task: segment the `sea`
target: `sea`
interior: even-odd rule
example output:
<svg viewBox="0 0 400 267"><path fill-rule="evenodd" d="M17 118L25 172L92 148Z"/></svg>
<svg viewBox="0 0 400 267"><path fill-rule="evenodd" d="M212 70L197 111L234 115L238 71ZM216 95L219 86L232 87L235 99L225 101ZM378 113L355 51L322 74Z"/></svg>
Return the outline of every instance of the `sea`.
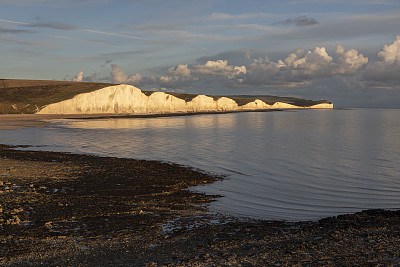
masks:
<svg viewBox="0 0 400 267"><path fill-rule="evenodd" d="M12 145L31 145L30 150L62 151L103 156L156 160L177 163L211 173L225 176L224 180L190 189L222 196L209 204L210 211L242 217L292 221L315 220L325 217L357 212L366 209L400 209L400 109L336 109L331 110L295 110L264 112L250 112L219 114L208 114L173 117L139 118L69 119L53 120L45 127L0 131L0 143Z"/></svg>

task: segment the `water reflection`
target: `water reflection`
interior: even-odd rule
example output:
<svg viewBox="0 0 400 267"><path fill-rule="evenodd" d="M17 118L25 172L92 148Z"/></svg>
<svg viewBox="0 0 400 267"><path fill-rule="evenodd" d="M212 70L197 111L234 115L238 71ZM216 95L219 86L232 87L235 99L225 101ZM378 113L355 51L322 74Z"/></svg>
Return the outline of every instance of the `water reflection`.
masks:
<svg viewBox="0 0 400 267"><path fill-rule="evenodd" d="M176 117L167 117L145 118L119 118L97 119L65 119L51 120L50 122L57 124L60 127L80 129L130 129L134 130L150 128L169 128L180 129L189 127L200 128L226 128L235 127L237 118L234 116L222 116L226 114L214 114L206 115L199 115Z"/></svg>
<svg viewBox="0 0 400 267"><path fill-rule="evenodd" d="M398 176L400 168L398 133L400 132L400 110L305 110L293 112L282 112L222 114L179 117L83 120L57 120L50 127L7 131L0 131L1 143L41 145L37 149L75 152L111 156L151 159L176 162L206 170L230 175L227 180L196 189L226 196L211 204L211 208L235 214L270 219L311 219L357 211L368 208L399 208L400 198L400 180Z"/></svg>

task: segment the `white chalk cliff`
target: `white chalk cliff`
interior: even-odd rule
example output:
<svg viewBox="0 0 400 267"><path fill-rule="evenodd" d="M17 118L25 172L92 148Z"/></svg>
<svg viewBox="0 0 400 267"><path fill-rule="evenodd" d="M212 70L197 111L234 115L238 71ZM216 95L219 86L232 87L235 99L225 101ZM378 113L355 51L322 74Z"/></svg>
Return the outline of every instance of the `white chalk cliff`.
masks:
<svg viewBox="0 0 400 267"><path fill-rule="evenodd" d="M70 99L48 105L42 109L36 114L155 114L178 113L213 112L235 111L248 110L273 109L313 108L318 108L329 109L333 108L333 104L329 103L318 104L310 107L300 107L285 103L279 102L269 105L258 99L240 107L234 100L227 97L212 97L203 95L199 95L187 102L184 100L167 93L161 92L155 92L148 96L139 89L130 85L117 85L107 87L88 93L82 93Z"/></svg>

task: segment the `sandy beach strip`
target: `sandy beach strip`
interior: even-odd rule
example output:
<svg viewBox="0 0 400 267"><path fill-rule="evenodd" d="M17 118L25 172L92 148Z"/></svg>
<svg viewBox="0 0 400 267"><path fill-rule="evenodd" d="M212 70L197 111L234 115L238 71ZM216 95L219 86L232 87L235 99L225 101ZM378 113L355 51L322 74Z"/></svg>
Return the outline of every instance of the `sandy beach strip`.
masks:
<svg viewBox="0 0 400 267"><path fill-rule="evenodd" d="M50 115L44 114L0 114L0 130L20 129L24 128L35 127L41 127L48 124L48 120L56 119L79 118L83 118L98 117L102 116L106 117L111 114L86 115L86 114L71 115L67 114L48 114Z"/></svg>
<svg viewBox="0 0 400 267"><path fill-rule="evenodd" d="M254 110L232 111L210 112L175 113L151 114L84 114L0 114L0 130L4 130L19 129L33 127L42 127L47 124L49 120L58 119L103 119L108 118L112 119L121 118L146 118L165 117L188 116L198 115L213 114L240 113L238 112L263 112L282 111L277 109L270 109L266 110Z"/></svg>

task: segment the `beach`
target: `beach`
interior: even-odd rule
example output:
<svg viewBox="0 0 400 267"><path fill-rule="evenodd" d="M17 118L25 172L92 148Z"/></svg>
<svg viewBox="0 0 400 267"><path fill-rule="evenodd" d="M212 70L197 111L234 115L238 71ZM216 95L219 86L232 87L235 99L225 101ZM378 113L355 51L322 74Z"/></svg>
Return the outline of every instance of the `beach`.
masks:
<svg viewBox="0 0 400 267"><path fill-rule="evenodd" d="M228 113L251 112L265 112L282 111L279 109L270 109L266 110L254 110L232 111L204 112L174 113L148 114L144 113L132 114L113 114L109 113L97 114L0 114L0 130L5 130L20 129L32 127L42 127L48 124L48 120L63 119L91 119L122 118L147 118L166 117L189 116L209 114L224 114Z"/></svg>
<svg viewBox="0 0 400 267"><path fill-rule="evenodd" d="M112 114L75 114L71 115L67 114L0 114L0 130L4 130L19 129L33 127L41 127L48 124L47 120L58 119L77 118L81 119L88 118L94 118L110 117ZM121 117L116 115L115 115L115 117Z"/></svg>
<svg viewBox="0 0 400 267"><path fill-rule="evenodd" d="M1 208L0 265L44 265L116 266L204 266L303 265L322 266L331 265L380 264L389 265L398 264L400 257L400 211L371 210L313 221L292 222L259 220L232 217L208 211L206 204L219 197L192 192L186 189L191 186L213 182L224 177L213 176L181 165L160 162L41 151L20 151L5 145L0 146L0 188Z"/></svg>

